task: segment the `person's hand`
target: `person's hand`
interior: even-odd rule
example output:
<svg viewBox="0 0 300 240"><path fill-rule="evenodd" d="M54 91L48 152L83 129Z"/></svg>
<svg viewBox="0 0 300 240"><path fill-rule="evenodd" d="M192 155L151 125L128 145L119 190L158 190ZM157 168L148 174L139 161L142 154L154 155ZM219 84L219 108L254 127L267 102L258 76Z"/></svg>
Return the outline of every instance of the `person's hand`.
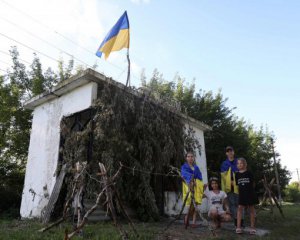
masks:
<svg viewBox="0 0 300 240"><path fill-rule="evenodd" d="M204 189L206 189L208 185L209 184L204 184Z"/></svg>

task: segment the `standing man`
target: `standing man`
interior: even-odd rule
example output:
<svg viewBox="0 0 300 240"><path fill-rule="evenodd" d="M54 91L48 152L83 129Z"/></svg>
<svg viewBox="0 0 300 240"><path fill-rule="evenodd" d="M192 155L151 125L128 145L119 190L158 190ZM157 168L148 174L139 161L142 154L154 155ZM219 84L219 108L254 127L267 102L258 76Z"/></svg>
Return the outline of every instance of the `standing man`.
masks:
<svg viewBox="0 0 300 240"><path fill-rule="evenodd" d="M235 174L238 170L237 165L237 160L234 155L234 150L232 146L227 146L226 149L226 153L227 159L222 163L221 168L221 187L223 191L227 194L227 197L229 204L230 211L234 220L235 226L237 225L237 210L239 201L238 200L238 187L235 183ZM242 220L242 226L243 224L243 218Z"/></svg>

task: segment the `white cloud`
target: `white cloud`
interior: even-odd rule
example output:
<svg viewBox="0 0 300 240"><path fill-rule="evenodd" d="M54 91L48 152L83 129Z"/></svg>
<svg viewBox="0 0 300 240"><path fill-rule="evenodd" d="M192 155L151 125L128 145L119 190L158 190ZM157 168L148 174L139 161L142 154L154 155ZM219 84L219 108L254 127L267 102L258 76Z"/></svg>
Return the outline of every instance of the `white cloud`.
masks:
<svg viewBox="0 0 300 240"><path fill-rule="evenodd" d="M139 65L138 64L138 63L132 60L131 61L131 67L132 73L135 77L139 77L141 73L142 69L143 68Z"/></svg>
<svg viewBox="0 0 300 240"><path fill-rule="evenodd" d="M0 33L3 33L36 50L46 54L57 60L61 58L67 63L71 55L87 63L91 66L97 61L98 65L97 70L123 83L126 83L127 65L126 50L111 53L108 60L101 59L96 57L95 53L102 40L124 11L118 5L112 1L85 0L26 0L28 1L10 0L7 5L0 1L0 23L1 26ZM32 63L32 60L34 51L4 37L0 36L0 50L8 53L10 46L16 45L20 53L20 58ZM131 58L131 83L138 86L141 68L139 64L143 62L134 55ZM37 53L41 60L44 70L49 66L57 70L57 62ZM5 69L11 65L11 60L9 56L0 53L1 57L0 68ZM70 53L70 56L25 32L22 28L45 40L58 48ZM4 17L19 26L14 26L4 21L1 17ZM149 0L141 0L135 3L149 3ZM75 65L86 65L75 59ZM19 13L20 10L26 14ZM71 40L71 41L66 40L65 37ZM80 47L84 47L88 52ZM2 63L4 61L9 64Z"/></svg>
<svg viewBox="0 0 300 240"><path fill-rule="evenodd" d="M129 0L133 3L136 4L146 4L150 3L150 0Z"/></svg>
<svg viewBox="0 0 300 240"><path fill-rule="evenodd" d="M296 169L298 168L300 172L300 164L297 158L298 158L299 154L300 144L299 140L296 139L298 138L278 138L276 146L277 149L281 155L281 163L287 167L292 173L292 180L290 181L295 181L297 180Z"/></svg>
<svg viewBox="0 0 300 240"><path fill-rule="evenodd" d="M0 32L36 50L44 53L55 59L63 57L66 62L70 59L70 55L65 54L44 42L25 32L22 28L47 41L77 58L92 65L98 60L98 65L102 71L106 70L110 64L98 58L94 54L106 34L121 14L122 10L119 6L109 1L105 1L91 0L87 1L81 0L55 0L51 1L45 0L29 0L25 1L11 0L6 4L0 1L0 24L1 26ZM8 53L10 46L16 45L20 53L20 57L30 62L32 61L32 55L34 51L23 46L0 35L0 50ZM58 63L38 53L44 68L50 66L56 69ZM1 53L1 60L10 63L10 57ZM16 26L12 25L5 21L1 17L5 18L18 25ZM75 64L83 64L81 62L75 60ZM4 64L1 64L1 68L4 68ZM89 51L83 50L81 46ZM22 10L25 14L19 12ZM68 37L71 41L65 39Z"/></svg>

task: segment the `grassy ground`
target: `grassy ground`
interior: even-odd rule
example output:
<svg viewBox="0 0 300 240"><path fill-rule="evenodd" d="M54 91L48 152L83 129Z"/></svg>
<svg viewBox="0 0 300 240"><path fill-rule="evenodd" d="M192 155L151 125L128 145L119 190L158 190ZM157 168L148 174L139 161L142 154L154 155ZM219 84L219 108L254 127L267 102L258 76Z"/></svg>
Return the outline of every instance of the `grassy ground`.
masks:
<svg viewBox="0 0 300 240"><path fill-rule="evenodd" d="M5 240L9 239L14 240L26 240L30 239L37 240L64 240L64 234L66 228L71 232L72 227L70 223L65 223L51 229L43 233L37 231L43 227L43 225L37 221L22 221L16 220L2 219L0 222L0 240ZM114 226L109 222L104 222L106 223L90 224L85 225L84 230L84 236L82 237L77 236L71 239L77 240L79 239L100 240L119 240L120 236L118 232ZM140 235L140 239L144 240L149 239L154 239L160 229L159 223L136 223L136 226ZM125 224L124 227L129 233L129 226ZM131 233L130 235L130 239L137 239Z"/></svg>
<svg viewBox="0 0 300 240"><path fill-rule="evenodd" d="M230 230L219 230L217 233L218 237L212 237L211 233L206 228L202 227L197 229L191 229L185 230L183 226L177 223L173 224L170 229L165 232L162 231L168 222L164 221L157 223L136 223L136 226L140 235L140 239L156 239L160 240L183 239L237 239L262 239L258 237L252 236L245 234L238 236ZM268 236L264 236L263 239L269 239L275 240L284 239L300 239L300 205L287 204L283 206L285 217L283 220L276 210L273 216L268 211L263 211L258 214L257 227L270 230L271 232ZM0 219L0 239L25 240L31 239L36 240L41 239L46 240L63 239L65 229L67 228L71 230L71 225L67 223L43 233L36 232L43 226L37 221L21 221L9 219ZM96 224L88 224L84 229L84 237L74 237L73 239L112 240L116 239L120 239L119 235L115 228L109 223L100 223ZM131 235L131 239L135 239L137 238ZM124 225L126 229L130 228L126 225Z"/></svg>
<svg viewBox="0 0 300 240"><path fill-rule="evenodd" d="M258 214L258 218L257 223L258 227L263 227L263 228L271 230L271 234L263 239L267 239L300 239L300 204L285 204L283 207L283 211L285 216L284 220L276 210L273 217L269 212L262 212Z"/></svg>
<svg viewBox="0 0 300 240"><path fill-rule="evenodd" d="M273 215L268 211L262 211L258 213L257 218L257 228L265 229L270 230L270 234L262 237L254 236L250 235L246 233L239 235L235 234L234 230L230 230L222 229L216 231L217 237L212 237L212 235L207 229L203 228L200 230L191 229L185 230L182 227L174 225L168 232L164 234L164 238L158 238L161 239L183 239L181 240L195 239L234 240L232 239L242 240L247 239L256 240L260 239L275 240L296 240L300 239L300 204L284 204L283 209L285 217L286 218L282 218L278 210L276 209ZM249 216L246 215L245 218L246 222L245 226L249 226L250 224L248 220Z"/></svg>

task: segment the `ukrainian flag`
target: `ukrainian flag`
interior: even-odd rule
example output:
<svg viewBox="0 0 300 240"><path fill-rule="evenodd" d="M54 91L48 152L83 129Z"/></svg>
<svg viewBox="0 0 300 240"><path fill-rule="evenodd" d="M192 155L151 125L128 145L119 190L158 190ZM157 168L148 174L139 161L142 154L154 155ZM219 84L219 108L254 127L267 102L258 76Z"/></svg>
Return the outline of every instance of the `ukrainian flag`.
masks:
<svg viewBox="0 0 300 240"><path fill-rule="evenodd" d="M235 178L235 171L236 173L238 171L237 166L237 159L236 159L232 162L227 159L222 163L221 168L221 188L225 193L231 192L231 175L233 176L234 188L234 193L237 193L238 195L238 186L236 185Z"/></svg>
<svg viewBox="0 0 300 240"><path fill-rule="evenodd" d="M129 32L129 22L127 14L126 10L124 13L110 31L106 36L95 54L99 57L101 57L103 52L105 54L105 58L106 60L109 56L111 52L120 50L123 48L129 48L129 39L130 41Z"/></svg>
<svg viewBox="0 0 300 240"><path fill-rule="evenodd" d="M183 194L183 200L184 200L189 190L189 185L192 180L193 180L195 184L194 187L194 197L196 204L200 205L202 203L203 193L204 184L203 183L202 174L198 166L195 164L193 169L186 163L182 165L181 169L181 173L182 177L184 180L182 184ZM185 204L190 207L191 201L191 195L190 193Z"/></svg>

